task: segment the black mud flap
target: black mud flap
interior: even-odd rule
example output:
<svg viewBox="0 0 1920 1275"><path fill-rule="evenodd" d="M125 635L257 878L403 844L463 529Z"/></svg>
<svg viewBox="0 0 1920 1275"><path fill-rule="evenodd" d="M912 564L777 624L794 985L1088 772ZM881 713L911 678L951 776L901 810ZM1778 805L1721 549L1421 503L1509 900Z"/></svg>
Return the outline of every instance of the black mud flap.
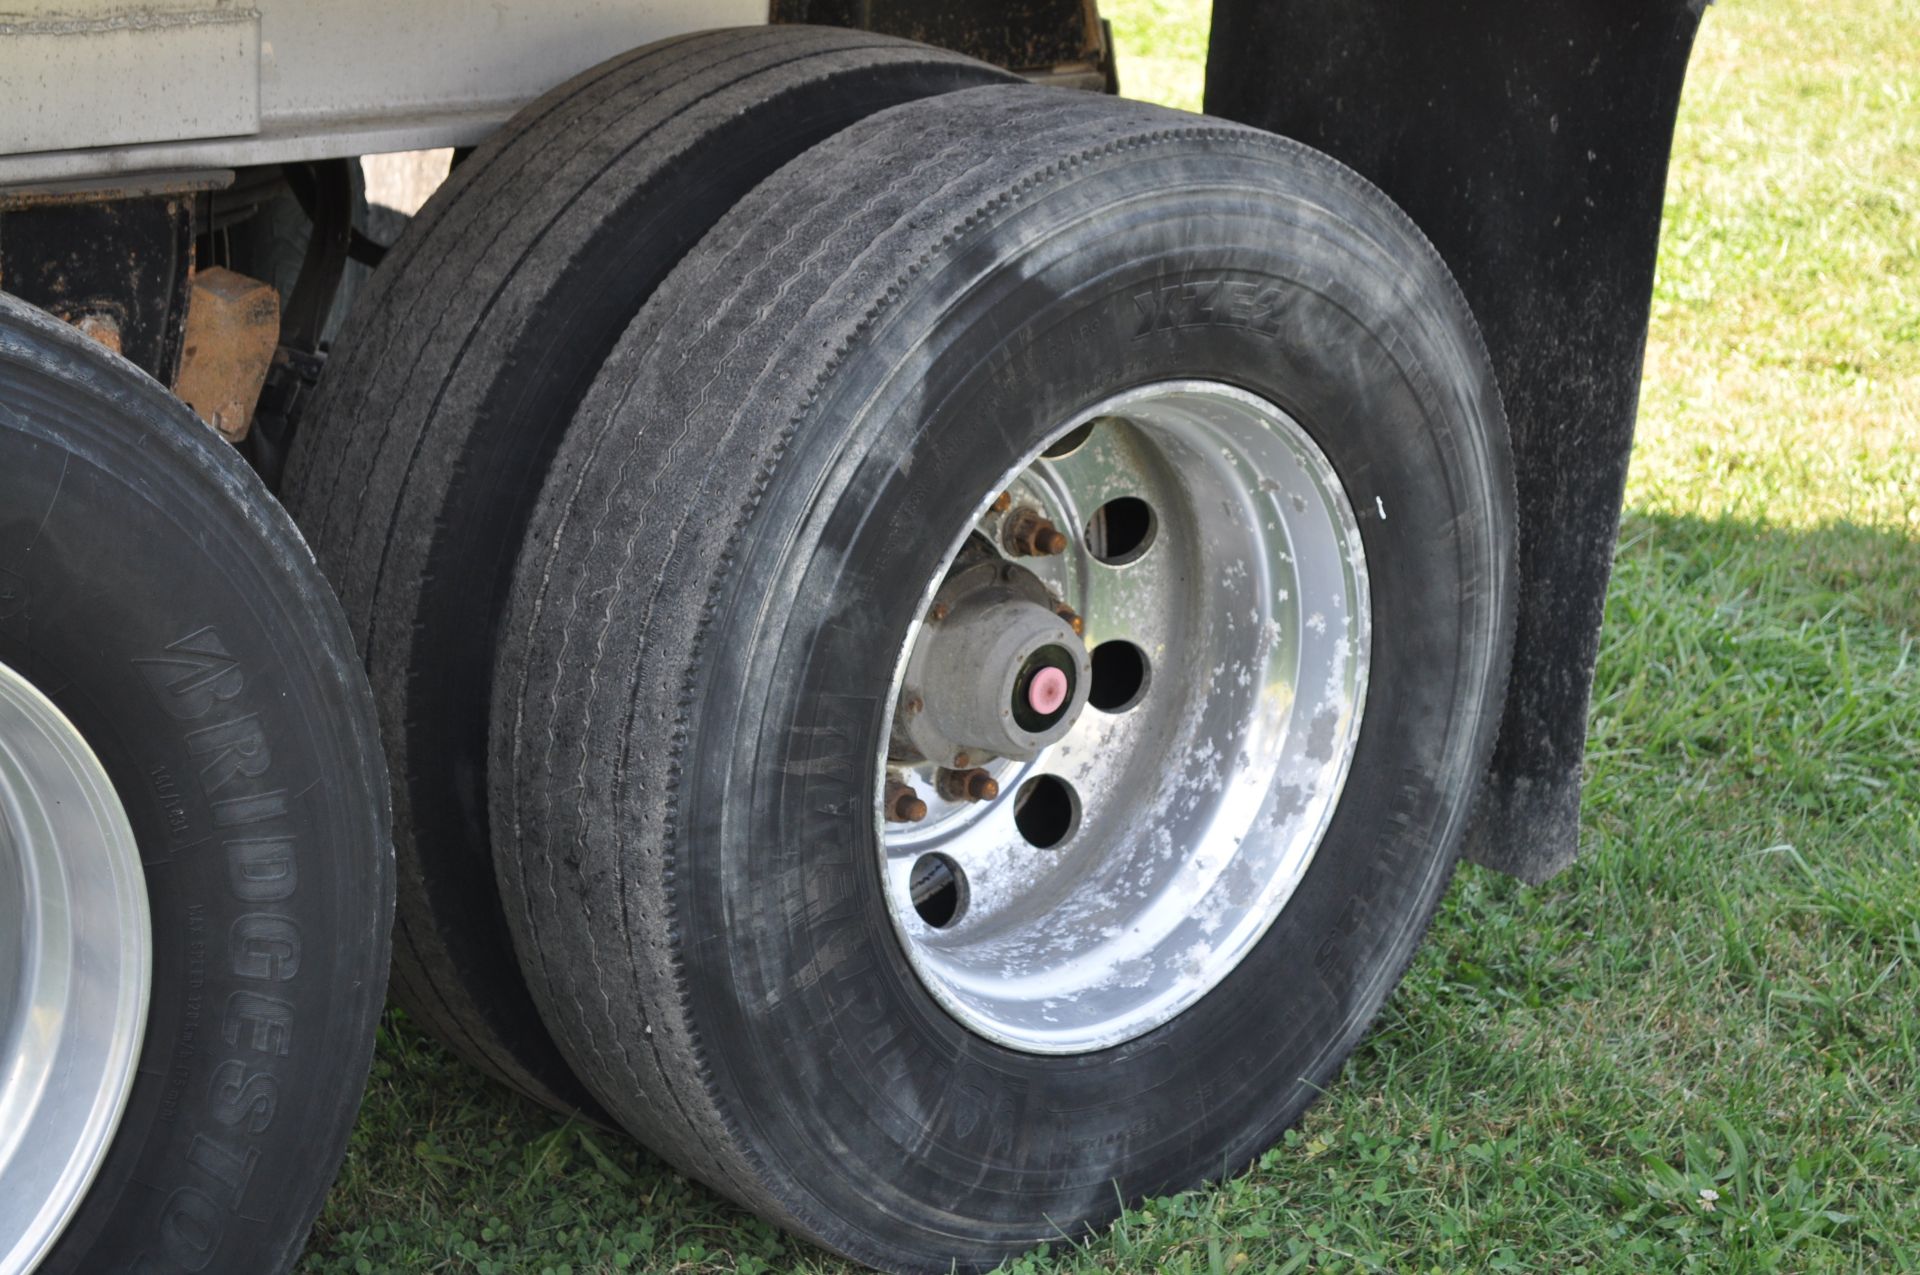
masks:
<svg viewBox="0 0 1920 1275"><path fill-rule="evenodd" d="M1519 493L1521 596L1511 687L1499 744L1466 853L1481 863L1537 883L1575 859L1586 714L1635 418L1669 154L1681 87L1705 0L1494 0L1411 6L1388 0L1216 0L1206 99L1208 112L1291 136L1330 153L1380 185L1422 227L1448 263L1473 307L1496 367L1512 432Z"/></svg>

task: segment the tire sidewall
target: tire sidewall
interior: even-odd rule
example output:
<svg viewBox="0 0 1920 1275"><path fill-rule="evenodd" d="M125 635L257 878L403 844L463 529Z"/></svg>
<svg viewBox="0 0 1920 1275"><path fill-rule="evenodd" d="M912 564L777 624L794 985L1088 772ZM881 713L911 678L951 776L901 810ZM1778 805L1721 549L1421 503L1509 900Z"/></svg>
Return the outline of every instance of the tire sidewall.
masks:
<svg viewBox="0 0 1920 1275"><path fill-rule="evenodd" d="M290 1265L323 1198L357 1108L385 978L391 876L384 831L384 784L366 698L336 610L292 529L235 459L164 431L204 429L128 368L54 348L42 376L1 367L11 402L0 421L0 533L0 657L57 703L100 759L125 810L141 853L153 935L150 1007L132 1093L99 1173L42 1271L280 1270Z"/></svg>
<svg viewBox="0 0 1920 1275"><path fill-rule="evenodd" d="M417 1022L494 1076L554 1109L607 1121L550 1040L518 964L492 870L494 846L485 793L492 667L515 558L560 437L610 350L671 267L759 181L838 130L891 105L1011 77L984 65L917 45L828 28L760 27L674 39L615 57L533 103L459 168L396 247L330 368L294 459L287 493L352 614L382 712L392 765L401 875L394 996Z"/></svg>
<svg viewBox="0 0 1920 1275"><path fill-rule="evenodd" d="M1487 755L1505 658L1504 567L1512 520L1497 396L1450 280L1414 231L1343 192L1352 174L1319 170L1335 214L1301 201L1277 175L1249 187L1248 166L1189 154L1091 172L958 242L940 270L915 282L821 384L762 495L703 642L670 846L685 985L713 1082L805 1222L858 1257L874 1252L849 1219L881 1209L902 1225L884 1260L944 1268L952 1251L1045 1239L1044 1217L1108 1218L1125 1199L1173 1190L1246 1163L1300 1115L1354 1044L1404 967L1446 882L1477 767ZM881 894L874 791L890 680L923 586L1008 467L1099 401L1142 384L1215 379L1269 398L1298 420L1331 459L1359 516L1372 580L1373 644L1367 710L1342 800L1306 878L1263 940L1206 998L1163 1027L1114 1049L1063 1058L1019 1054L972 1035L942 1010L911 973ZM741 1098L782 1089L806 1097L781 1106Z"/></svg>

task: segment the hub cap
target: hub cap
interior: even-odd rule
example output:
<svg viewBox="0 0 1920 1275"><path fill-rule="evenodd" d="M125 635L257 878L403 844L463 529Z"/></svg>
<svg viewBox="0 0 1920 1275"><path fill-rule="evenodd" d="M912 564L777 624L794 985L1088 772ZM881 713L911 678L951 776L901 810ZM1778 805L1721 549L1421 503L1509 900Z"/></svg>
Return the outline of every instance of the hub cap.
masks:
<svg viewBox="0 0 1920 1275"><path fill-rule="evenodd" d="M51 1246L85 1194L110 1145L130 1089L146 1018L151 948L146 896L136 844L119 800L98 760L66 717L19 675L0 664L0 1275L29 1271Z"/></svg>
<svg viewBox="0 0 1920 1275"><path fill-rule="evenodd" d="M1300 426L1273 404L1217 382L1168 382L1119 396L1063 428L1043 450L1008 472L957 539L925 590L923 611L899 657L877 815L889 911L914 969L929 991L970 1030L1013 1048L1046 1055L1093 1051L1136 1038L1175 1017L1228 976L1283 910L1318 848L1350 767L1364 706L1370 641L1368 582L1358 523L1332 466Z"/></svg>

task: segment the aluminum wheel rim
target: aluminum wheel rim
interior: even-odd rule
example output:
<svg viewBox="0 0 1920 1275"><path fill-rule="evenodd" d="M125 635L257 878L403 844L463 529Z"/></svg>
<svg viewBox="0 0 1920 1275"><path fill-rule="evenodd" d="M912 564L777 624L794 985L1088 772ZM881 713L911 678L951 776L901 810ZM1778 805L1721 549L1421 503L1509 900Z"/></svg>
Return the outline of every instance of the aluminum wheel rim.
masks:
<svg viewBox="0 0 1920 1275"><path fill-rule="evenodd" d="M52 1245L81 1201L105 1157L130 1091L147 1013L151 956L148 908L136 842L111 782L81 735L57 708L15 672L0 664L0 1061L0 1275L30 1271Z"/></svg>
<svg viewBox="0 0 1920 1275"><path fill-rule="evenodd" d="M1017 560L1081 619L1102 707L1086 706L1063 737L1030 758L988 762L999 795L985 802L940 797L933 763L879 759L877 820L887 907L912 967L927 990L969 1030L1014 1049L1039 1054L1081 1054L1133 1040L1172 1020L1227 978L1281 914L1316 854L1350 768L1364 709L1371 638L1367 567L1358 522L1331 463L1296 421L1271 402L1222 383L1180 380L1121 394L1077 418L1005 474L950 545L896 662L886 739L920 702L908 676L935 601L962 547L995 535L996 506L1041 508L1070 541L1060 554ZM1112 534L1117 499L1143 500L1149 510L1142 543L1128 547ZM1129 702L1130 672L1102 681L1102 647L1128 643L1145 658ZM902 782L927 806L917 823L887 816Z"/></svg>

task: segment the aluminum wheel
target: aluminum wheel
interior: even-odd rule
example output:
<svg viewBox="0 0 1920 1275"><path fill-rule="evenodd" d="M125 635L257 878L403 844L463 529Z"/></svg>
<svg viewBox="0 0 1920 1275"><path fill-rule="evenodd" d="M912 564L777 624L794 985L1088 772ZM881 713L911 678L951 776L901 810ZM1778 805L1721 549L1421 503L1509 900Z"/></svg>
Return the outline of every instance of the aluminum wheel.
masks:
<svg viewBox="0 0 1920 1275"><path fill-rule="evenodd" d="M88 1189L110 1145L130 1091L146 1018L152 952L146 894L135 840L109 778L84 740L64 715L18 674L0 664L0 1061L0 1275L29 1271L55 1240Z"/></svg>
<svg viewBox="0 0 1920 1275"><path fill-rule="evenodd" d="M925 608L898 659L878 812L889 910L914 968L929 991L970 1030L1016 1049L1051 1055L1092 1051L1136 1038L1173 1018L1228 976L1281 912L1310 864L1343 788L1364 709L1370 642L1368 582L1359 526L1331 464L1301 427L1273 404L1221 383L1170 382L1123 394L1066 426L987 494L926 588Z"/></svg>

